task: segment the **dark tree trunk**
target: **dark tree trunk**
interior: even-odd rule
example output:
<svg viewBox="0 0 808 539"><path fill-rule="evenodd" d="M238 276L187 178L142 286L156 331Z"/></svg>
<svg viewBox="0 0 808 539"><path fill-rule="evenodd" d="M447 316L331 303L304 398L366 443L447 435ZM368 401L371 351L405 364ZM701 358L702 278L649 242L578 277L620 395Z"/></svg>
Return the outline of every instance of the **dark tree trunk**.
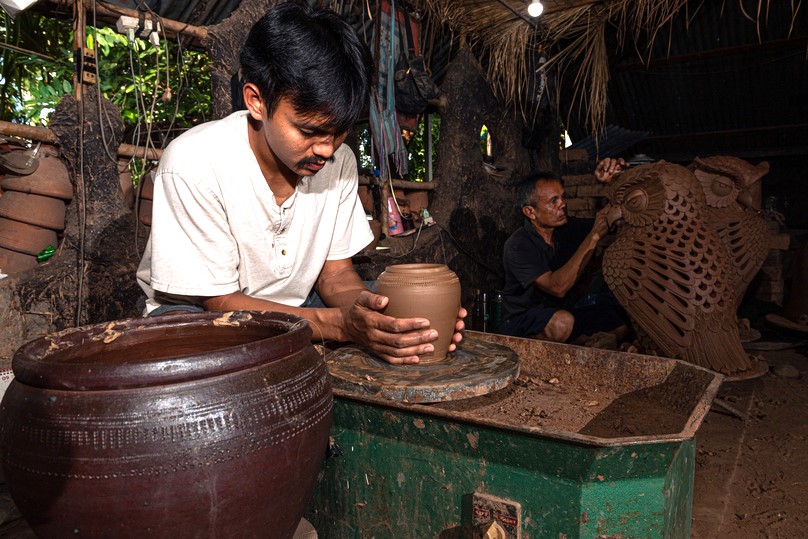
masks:
<svg viewBox="0 0 808 539"><path fill-rule="evenodd" d="M99 118L99 103L94 88L86 87L81 103L69 95L62 99L51 119L51 128L59 139L61 156L67 163L72 175L75 198L67 205L66 226L56 254L46 262L28 271L13 275L0 282L0 368L7 368L12 354L24 342L63 328L139 315L138 300L141 294L134 275L147 231L140 228L140 242L136 243L136 219L125 201L117 169L117 149L121 141L123 128L119 109L103 98L101 102L104 111Z"/></svg>
<svg viewBox="0 0 808 539"><path fill-rule="evenodd" d="M208 51L211 61L212 101L214 118L222 118L233 112L233 91L240 92L240 88L233 86L234 78L238 72L240 51L253 24L270 9L281 2L277 0L243 0L237 9L226 19L220 23L208 27L208 37L203 45Z"/></svg>
<svg viewBox="0 0 808 539"><path fill-rule="evenodd" d="M551 169L552 144L545 144L541 152L522 146L523 127L518 115L500 104L492 93L477 60L468 49L462 49L451 63L441 89L449 102L441 112L441 128L438 152L439 158L434 179L435 187L430 193L429 211L439 225L424 230L413 250L414 236L387 239L387 244L391 246L390 255L373 255L362 268L365 278L374 278L389 264L420 262L446 263L459 276L463 292L463 304L469 306L475 289L493 291L501 288L503 283L502 247L512 231L521 224L522 218L515 199L514 184L541 162ZM494 169L484 165L480 134L483 125L487 126L493 138Z"/></svg>

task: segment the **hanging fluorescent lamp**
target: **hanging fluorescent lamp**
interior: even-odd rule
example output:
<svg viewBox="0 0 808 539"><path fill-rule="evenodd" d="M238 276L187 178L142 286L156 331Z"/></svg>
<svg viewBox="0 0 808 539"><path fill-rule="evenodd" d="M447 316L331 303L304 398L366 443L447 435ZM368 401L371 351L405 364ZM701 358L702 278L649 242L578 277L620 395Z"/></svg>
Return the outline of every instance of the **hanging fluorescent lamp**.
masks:
<svg viewBox="0 0 808 539"><path fill-rule="evenodd" d="M540 1L534 0L528 7L528 14L533 17L539 17L542 13L544 8Z"/></svg>
<svg viewBox="0 0 808 539"><path fill-rule="evenodd" d="M38 1L39 0L0 0L0 6L13 18L18 13L26 9Z"/></svg>

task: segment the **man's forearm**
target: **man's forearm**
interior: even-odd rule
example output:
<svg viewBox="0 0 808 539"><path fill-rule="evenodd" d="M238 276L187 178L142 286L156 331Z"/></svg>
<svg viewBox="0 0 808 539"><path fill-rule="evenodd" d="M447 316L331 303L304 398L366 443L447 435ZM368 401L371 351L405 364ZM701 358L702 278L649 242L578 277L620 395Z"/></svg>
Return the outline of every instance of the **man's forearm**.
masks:
<svg viewBox="0 0 808 539"><path fill-rule="evenodd" d="M335 307L347 307L353 304L361 292L369 290L355 270L350 260L327 261L316 283L316 289L325 304Z"/></svg>
<svg viewBox="0 0 808 539"><path fill-rule="evenodd" d="M590 232L567 263L557 270L541 276L537 279L536 284L539 288L560 298L566 295L579 279L593 255L600 238L599 235Z"/></svg>
<svg viewBox="0 0 808 539"><path fill-rule="evenodd" d="M240 292L203 299L202 304L205 309L211 311L252 310L281 312L298 316L307 320L312 327L314 339L326 339L345 340L345 332L342 322L343 318L340 309L328 308L309 308L290 306L249 296Z"/></svg>

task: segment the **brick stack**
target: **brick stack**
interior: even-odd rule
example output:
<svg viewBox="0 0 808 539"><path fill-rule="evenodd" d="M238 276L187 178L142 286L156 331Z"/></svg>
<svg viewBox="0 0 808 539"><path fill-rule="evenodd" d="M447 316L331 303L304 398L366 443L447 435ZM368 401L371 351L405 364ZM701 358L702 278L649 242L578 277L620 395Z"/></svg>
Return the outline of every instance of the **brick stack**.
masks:
<svg viewBox="0 0 808 539"><path fill-rule="evenodd" d="M558 152L562 167L562 179L564 184L569 215L579 217L593 217L596 213L605 203L605 186L597 181L593 173L596 163L590 161L586 150L580 149L566 149Z"/></svg>
<svg viewBox="0 0 808 539"><path fill-rule="evenodd" d="M562 179L564 183L568 213L569 215L579 217L593 217L599 209L603 207L605 199L606 186L596 180L594 174L577 174L573 175L562 175Z"/></svg>

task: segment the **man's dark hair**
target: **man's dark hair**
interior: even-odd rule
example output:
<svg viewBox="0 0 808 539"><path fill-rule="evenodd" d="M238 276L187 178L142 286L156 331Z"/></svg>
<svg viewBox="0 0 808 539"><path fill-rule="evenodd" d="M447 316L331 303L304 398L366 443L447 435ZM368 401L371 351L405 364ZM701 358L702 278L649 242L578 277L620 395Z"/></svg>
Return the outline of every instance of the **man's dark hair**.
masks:
<svg viewBox="0 0 808 539"><path fill-rule="evenodd" d="M297 113L321 114L331 119L330 124L336 131L345 131L353 124L367 104L373 66L369 50L351 26L332 11L310 7L303 3L293 1L278 5L257 21L250 31L240 54L241 84L252 83L256 85L266 105L268 114L273 114L281 97L289 98Z"/></svg>
<svg viewBox="0 0 808 539"><path fill-rule="evenodd" d="M563 181L550 171L544 170L541 170L532 172L520 180L516 189L517 199L520 208L525 206L529 206L533 204L533 196L536 182L541 180L558 182L563 185Z"/></svg>

